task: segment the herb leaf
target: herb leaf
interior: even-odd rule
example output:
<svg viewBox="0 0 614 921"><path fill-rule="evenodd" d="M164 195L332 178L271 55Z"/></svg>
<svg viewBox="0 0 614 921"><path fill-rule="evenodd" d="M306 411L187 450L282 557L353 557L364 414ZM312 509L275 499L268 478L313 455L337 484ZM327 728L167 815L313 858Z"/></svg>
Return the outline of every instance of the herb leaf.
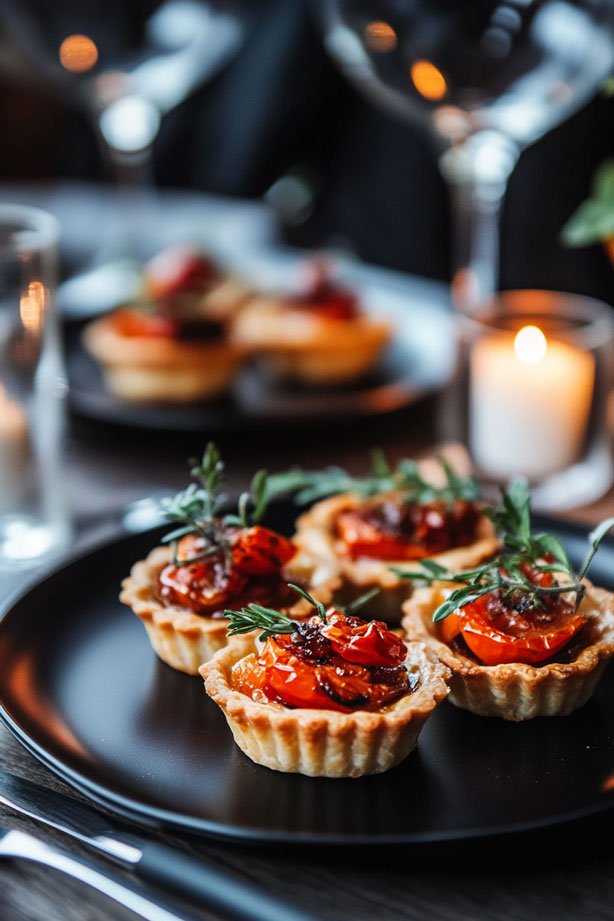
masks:
<svg viewBox="0 0 614 921"><path fill-rule="evenodd" d="M397 566L389 567L401 579L410 579L418 584L430 585L436 582L448 582L458 585L434 613L433 620L439 621L485 594L497 590L513 604L519 592L529 609L543 609L547 598L559 595L574 595L576 609L586 591L582 581L601 543L609 531L614 528L614 517L604 520L589 536L590 548L586 558L578 573L574 571L564 546L556 536L546 533L533 533L531 527L531 508L530 493L526 480L518 479L502 490L501 506L487 511L504 542L504 551L474 570L452 572L433 560L421 560L413 570ZM527 567L541 574L551 573L556 577L551 585L536 585L527 572Z"/></svg>
<svg viewBox="0 0 614 921"><path fill-rule="evenodd" d="M578 578L582 579L586 573L601 543L607 534L614 526L614 517L610 517L599 524L589 535L590 548L578 574Z"/></svg>
<svg viewBox="0 0 614 921"><path fill-rule="evenodd" d="M291 634L297 631L297 623L289 617L286 613L254 603L250 604L238 610L225 609L224 614L230 622L227 635L244 634L260 629L260 637L264 640L277 634ZM316 600L300 586L288 583L289 587L293 589L315 607L318 614L324 623L327 623L325 605L321 602Z"/></svg>
<svg viewBox="0 0 614 921"><path fill-rule="evenodd" d="M194 459L190 461L190 475L200 482L189 484L187 488L160 502L167 519L178 522L180 526L162 538L162 543L172 543L175 565L183 565L217 552L223 552L228 558L229 548L225 527L229 525L245 528L258 521L264 516L269 501L277 492L269 483L266 470L259 470L252 479L249 491L242 493L238 500L237 513L220 517L221 507L226 500L222 490L225 467L219 451L213 442L208 442L200 461ZM203 552L185 559L177 560L177 541L190 534L195 534L202 540Z"/></svg>
<svg viewBox="0 0 614 921"><path fill-rule="evenodd" d="M296 623L287 615L283 612L261 606L251 602L249 605L238 610L225 610L224 614L230 622L228 632L229 636L248 633L257 629L261 630L261 638L265 640L272 636L279 634L293 634L296 629Z"/></svg>
<svg viewBox="0 0 614 921"><path fill-rule="evenodd" d="M457 500L473 501L479 498L479 486L472 476L463 477L456 473L444 456L437 457L445 476L445 485L436 487L423 478L416 463L408 459L401 459L393 470L381 449L375 449L372 455L372 473L364 477L354 477L340 467L331 467L318 471L307 471L297 468L269 476L269 487L279 492L295 493L295 502L300 505L309 504L325 497L347 492L353 493L364 499L390 491L403 492L405 501L415 504L422 504L438 499L450 502Z"/></svg>
<svg viewBox="0 0 614 921"><path fill-rule="evenodd" d="M572 215L563 228L561 234L563 242L569 247L578 247L606 241L614 237L614 157L603 162L595 174L590 195Z"/></svg>

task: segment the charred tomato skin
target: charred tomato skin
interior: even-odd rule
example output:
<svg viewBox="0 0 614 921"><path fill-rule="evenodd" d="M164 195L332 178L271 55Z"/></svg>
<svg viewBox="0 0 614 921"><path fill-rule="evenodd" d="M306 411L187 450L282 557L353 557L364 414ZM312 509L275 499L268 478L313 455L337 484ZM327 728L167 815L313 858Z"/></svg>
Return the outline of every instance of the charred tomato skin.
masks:
<svg viewBox="0 0 614 921"><path fill-rule="evenodd" d="M458 500L450 504L441 500L420 504L405 503L401 498L390 498L367 502L355 508L340 509L335 520L335 530L351 559L368 558L384 560L417 560L442 552L453 547L466 545L475 541L480 515L477 503Z"/></svg>
<svg viewBox="0 0 614 921"><path fill-rule="evenodd" d="M334 609L328 609L326 625L317 616L297 625L296 634L269 637L259 657L250 656L239 664L233 679L236 688L256 700L277 702L289 707L324 709L348 713L357 709L376 710L393 702L409 690L409 677L403 664L407 651L404 643L381 622L364 622L359 618L349 617Z"/></svg>
<svg viewBox="0 0 614 921"><path fill-rule="evenodd" d="M484 595L445 618L439 626L439 637L449 645L458 637L462 637L468 648L482 664L491 666L510 663L521 663L537 666L549 659L566 646L585 624L587 619L576 611L574 606L560 597L543 610L521 610L506 603L498 590Z"/></svg>

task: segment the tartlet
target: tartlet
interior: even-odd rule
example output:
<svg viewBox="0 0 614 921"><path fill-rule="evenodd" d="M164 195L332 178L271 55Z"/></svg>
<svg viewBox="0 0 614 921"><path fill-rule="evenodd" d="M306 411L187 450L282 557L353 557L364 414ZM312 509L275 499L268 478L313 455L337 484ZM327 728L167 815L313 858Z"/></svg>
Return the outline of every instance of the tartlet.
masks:
<svg viewBox="0 0 614 921"><path fill-rule="evenodd" d="M446 462L442 461L448 479L437 481L430 463L424 469L430 479L424 479L420 466L403 460L395 470L361 479L346 478L351 490L320 500L298 517L293 541L313 557L326 559L342 579L340 601L344 601L369 587L381 588L380 613L390 622L399 622L401 615L401 606L412 590L411 582L400 578L394 569L408 561L428 557L453 571L476 565L496 553L500 544L492 524L482 510L473 481L468 477L459 477ZM302 486L307 497L311 487L321 491L326 489L327 471L317 474L305 474ZM344 480L339 478L340 470L329 471L331 486L343 486Z"/></svg>
<svg viewBox="0 0 614 921"><path fill-rule="evenodd" d="M387 771L409 756L427 719L447 694L448 669L421 643L406 644L379 621L366 622L330 607L325 613L326 624L320 614L286 629L300 631L280 638L270 634L261 648L239 643L229 645L200 668L207 693L222 710L239 748L252 760L273 770L325 777L355 777ZM352 662L343 657L343 633L376 636L381 667L361 664L370 658L368 652L354 650ZM350 698L358 689L374 690L382 699L382 705L365 703L366 695ZM334 650L326 636L328 628L339 638ZM377 671L390 683L378 692ZM329 674L335 679L333 689L327 683ZM294 670L294 676L288 681L288 669Z"/></svg>
<svg viewBox="0 0 614 921"><path fill-rule="evenodd" d="M251 494L244 495L241 517L219 514L217 492L221 482L223 466L215 447L209 444L201 465L191 472L203 481L200 490L194 485L166 503L167 513L181 523L181 527L166 537L169 544L154 547L145 559L136 562L122 582L120 599L142 620L153 648L161 659L176 670L197 675L198 667L226 644L228 623L223 611L229 606L258 602L265 605L276 604L299 618L309 613L309 605L287 586L289 581L308 586L320 598L328 602L338 582L284 536L250 520L246 507L251 502L254 509L253 519L262 517L265 507L266 478L257 473Z"/></svg>
<svg viewBox="0 0 614 921"><path fill-rule="evenodd" d="M582 644L574 647L573 657L566 661L563 655L560 661L550 660L540 665L512 662L495 665L484 665L443 641L437 625L432 620L435 610L450 594L452 586L444 586L417 588L411 598L405 602L402 625L409 640L424 642L450 671L450 703L481 716L499 717L512 721L522 721L538 717L568 715L583 706L590 698L607 665L614 655L614 595L585 581L587 592L577 611L588 621Z"/></svg>
<svg viewBox="0 0 614 921"><path fill-rule="evenodd" d="M449 701L480 716L493 716L516 722L543 716L565 716L587 703L614 652L614 595L588 581L584 576L601 540L614 523L614 518L591 534L592 551L578 573L573 570L563 546L553 535L530 532L530 497L525 483L518 481L504 493L504 503L495 518L507 549L481 568L454 574L413 568L407 576L430 583L416 589L403 606L402 626L409 640L425 642L451 672Z"/></svg>
<svg viewBox="0 0 614 921"><path fill-rule="evenodd" d="M171 247L159 254L145 266L142 297L138 302L124 305L87 324L83 331L83 345L102 367L106 388L115 395L129 401L189 402L216 398L227 391L245 357L244 350L232 341L231 330L236 314L249 297L249 291L241 281L220 271L205 255L188 248Z"/></svg>
<svg viewBox="0 0 614 921"><path fill-rule="evenodd" d="M392 330L388 321L370 316L360 307L355 292L333 281L325 264L317 259L304 267L310 277L302 292L295 294L254 296L239 315L233 329L233 341L256 356L260 366L268 376L284 381L296 381L306 385L339 385L358 380L374 369L391 337Z"/></svg>

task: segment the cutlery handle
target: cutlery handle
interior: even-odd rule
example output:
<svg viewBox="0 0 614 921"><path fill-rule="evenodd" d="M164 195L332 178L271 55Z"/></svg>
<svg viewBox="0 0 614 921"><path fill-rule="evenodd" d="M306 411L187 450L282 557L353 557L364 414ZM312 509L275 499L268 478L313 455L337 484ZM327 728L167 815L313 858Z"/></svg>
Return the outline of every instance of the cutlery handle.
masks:
<svg viewBox="0 0 614 921"><path fill-rule="evenodd" d="M163 845L143 844L143 858L132 868L138 876L159 886L165 887L194 900L202 906L216 910L234 921L318 921L315 916L306 914L286 902L269 895L263 888L242 880L231 874Z"/></svg>
<svg viewBox="0 0 614 921"><path fill-rule="evenodd" d="M144 891L114 879L99 870L87 860L69 855L65 852L48 845L31 835L17 831L10 831L4 841L4 846L1 852L4 856L15 858L23 858L57 870L88 885L147 921L197 921L194 917L164 904L162 900L152 901Z"/></svg>

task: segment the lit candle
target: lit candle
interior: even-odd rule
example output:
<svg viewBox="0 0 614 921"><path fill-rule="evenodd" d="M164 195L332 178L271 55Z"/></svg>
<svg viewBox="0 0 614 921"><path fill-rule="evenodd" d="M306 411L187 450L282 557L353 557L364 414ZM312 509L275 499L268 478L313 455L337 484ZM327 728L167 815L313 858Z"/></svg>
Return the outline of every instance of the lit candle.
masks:
<svg viewBox="0 0 614 921"><path fill-rule="evenodd" d="M525 326L514 336L488 335L474 344L470 358L469 427L470 448L475 462L489 475L506 478L522 473L530 479L537 479L570 466L579 455L586 432L594 384L595 370L593 356L562 341L548 340L537 326Z"/></svg>
<svg viewBox="0 0 614 921"><path fill-rule="evenodd" d="M0 512L10 511L17 507L22 499L25 488L28 451L28 429L26 416L20 405L8 396L0 384Z"/></svg>

